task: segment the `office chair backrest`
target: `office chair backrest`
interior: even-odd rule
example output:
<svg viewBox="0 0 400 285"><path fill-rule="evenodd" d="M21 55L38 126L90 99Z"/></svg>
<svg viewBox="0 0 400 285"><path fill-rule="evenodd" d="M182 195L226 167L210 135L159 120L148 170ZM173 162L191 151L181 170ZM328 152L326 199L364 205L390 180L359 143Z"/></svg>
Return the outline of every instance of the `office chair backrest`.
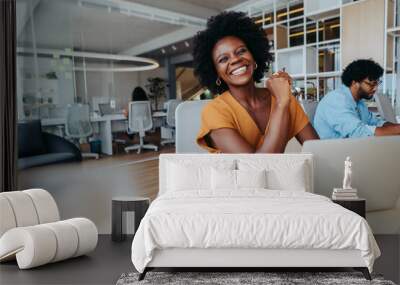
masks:
<svg viewBox="0 0 400 285"><path fill-rule="evenodd" d="M67 116L65 130L68 137L75 138L85 138L90 136L93 132L90 120L89 105L85 104L71 104L73 105L68 105L67 110Z"/></svg>
<svg viewBox="0 0 400 285"><path fill-rule="evenodd" d="M389 122L393 123L397 123L397 122L394 110L388 97L383 95L377 94L375 94L375 100L377 104L378 110L383 119Z"/></svg>
<svg viewBox="0 0 400 285"><path fill-rule="evenodd" d="M176 112L176 153L207 153L207 151L199 147L196 142L196 137L200 129L201 112L203 108L210 100L201 100L197 101L186 101L178 105Z"/></svg>
<svg viewBox="0 0 400 285"><path fill-rule="evenodd" d="M173 99L174 100L168 100L167 105L167 112L166 121L169 126L174 127L175 127L176 123L175 122L175 114L177 106L181 103L182 103L182 101Z"/></svg>
<svg viewBox="0 0 400 285"><path fill-rule="evenodd" d="M302 100L304 101L300 101L300 105L304 108L303 109L307 115L311 124L313 123L314 117L318 103L317 101L310 101Z"/></svg>
<svg viewBox="0 0 400 285"><path fill-rule="evenodd" d="M133 102L129 102L129 115L128 126L129 132L139 132L149 130L153 128L152 115L151 110L150 101L137 101Z"/></svg>
<svg viewBox="0 0 400 285"><path fill-rule="evenodd" d="M332 193L333 188L341 188L344 174L344 162L347 156L350 156L352 161L352 187L358 189L358 196L367 199L367 210L371 211L378 210L384 210L394 208L400 196L400 175L399 171L400 153L400 136L392 136L390 137L373 137L357 139L339 139L306 141L303 146L302 152L312 153L314 156L314 193L321 194L330 197Z"/></svg>

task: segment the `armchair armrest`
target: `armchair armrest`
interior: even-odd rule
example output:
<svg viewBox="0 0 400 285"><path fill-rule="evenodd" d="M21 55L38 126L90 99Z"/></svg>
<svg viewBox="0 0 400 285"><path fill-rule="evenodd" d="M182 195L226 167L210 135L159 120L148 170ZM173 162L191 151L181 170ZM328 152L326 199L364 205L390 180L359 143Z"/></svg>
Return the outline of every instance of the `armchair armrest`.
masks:
<svg viewBox="0 0 400 285"><path fill-rule="evenodd" d="M81 161L82 159L81 151L71 142L59 136L49 133L43 132L43 137L45 142L46 148L48 153L58 153L62 152L69 153L73 153L76 158L77 161Z"/></svg>

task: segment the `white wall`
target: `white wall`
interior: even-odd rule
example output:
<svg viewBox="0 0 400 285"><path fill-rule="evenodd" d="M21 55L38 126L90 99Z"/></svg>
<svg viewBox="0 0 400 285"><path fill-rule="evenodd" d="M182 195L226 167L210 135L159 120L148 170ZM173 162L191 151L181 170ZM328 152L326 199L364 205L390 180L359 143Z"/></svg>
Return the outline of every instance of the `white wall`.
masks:
<svg viewBox="0 0 400 285"><path fill-rule="evenodd" d="M159 68L151 71L133 72L113 72L115 73L107 72L86 72L87 96L86 98L85 94L84 76L83 72L79 71L76 72L76 85L77 97L81 97L86 102L90 104L92 101L92 97L96 96L103 97L115 97L117 109L121 109L127 106L128 102L130 101L132 92L135 87L140 86L144 88L147 83L147 78L152 77L159 77L164 78L166 77L165 68Z"/></svg>

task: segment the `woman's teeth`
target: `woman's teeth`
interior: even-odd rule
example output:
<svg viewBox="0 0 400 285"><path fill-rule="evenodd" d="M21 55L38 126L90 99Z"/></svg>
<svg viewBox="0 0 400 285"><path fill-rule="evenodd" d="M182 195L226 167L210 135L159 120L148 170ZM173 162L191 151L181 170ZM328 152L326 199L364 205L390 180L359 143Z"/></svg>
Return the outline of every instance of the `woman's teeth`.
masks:
<svg viewBox="0 0 400 285"><path fill-rule="evenodd" d="M239 75L243 74L247 71L247 67L246 66L242 66L244 67L241 67L231 72L231 74L236 76Z"/></svg>

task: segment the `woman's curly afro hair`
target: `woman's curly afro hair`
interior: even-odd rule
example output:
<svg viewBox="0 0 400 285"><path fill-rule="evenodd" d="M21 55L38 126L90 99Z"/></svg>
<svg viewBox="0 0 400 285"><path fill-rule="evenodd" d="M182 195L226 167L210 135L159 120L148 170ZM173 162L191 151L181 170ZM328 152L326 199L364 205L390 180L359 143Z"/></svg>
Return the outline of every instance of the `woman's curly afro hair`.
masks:
<svg viewBox="0 0 400 285"><path fill-rule="evenodd" d="M370 59L360 59L352 62L345 68L343 72L341 77L342 83L348 87L350 87L353 81L357 82L361 82L363 80L367 78L370 80L378 80L383 74L383 70L381 66L377 63Z"/></svg>
<svg viewBox="0 0 400 285"><path fill-rule="evenodd" d="M193 51L194 63L194 71L201 84L205 86L215 93L221 93L228 90L228 86L223 82L220 86L216 85L217 74L212 57L212 52L215 45L219 40L227 36L233 36L242 40L249 50L257 64L257 68L253 74L253 80L258 83L268 69L267 63L269 64L272 59L269 49L269 42L263 31L262 27L254 23L252 19L248 17L245 13L239 12L223 12L210 18L207 23L207 28L196 35L194 39L194 47Z"/></svg>

